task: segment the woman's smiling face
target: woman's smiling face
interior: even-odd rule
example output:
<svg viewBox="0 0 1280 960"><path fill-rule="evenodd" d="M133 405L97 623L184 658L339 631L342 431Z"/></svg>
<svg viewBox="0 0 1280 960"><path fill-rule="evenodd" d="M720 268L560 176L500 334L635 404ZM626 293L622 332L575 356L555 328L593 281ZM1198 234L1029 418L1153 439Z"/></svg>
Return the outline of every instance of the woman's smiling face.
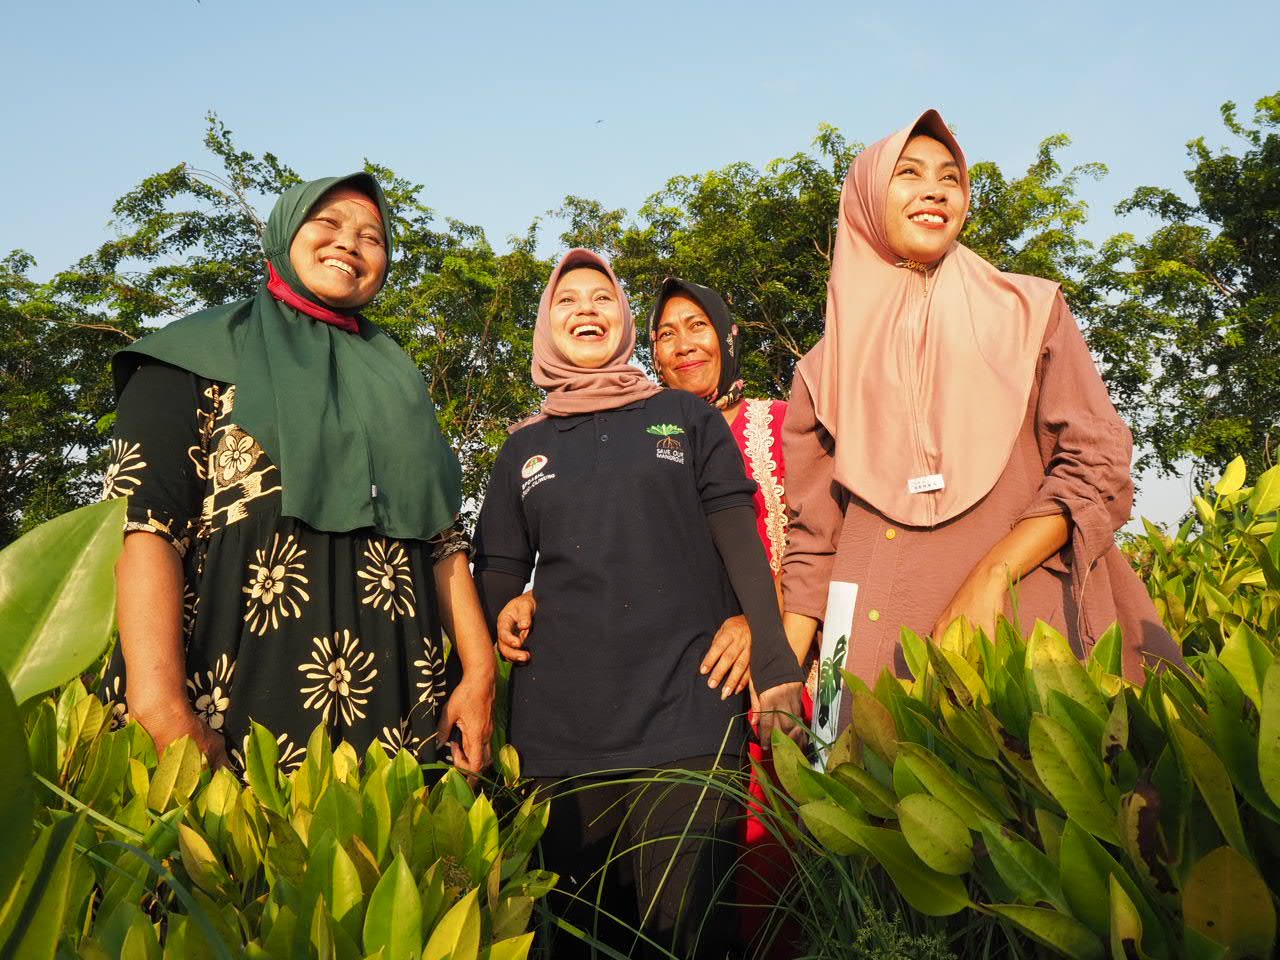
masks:
<svg viewBox="0 0 1280 960"><path fill-rule="evenodd" d="M571 365L592 370L606 365L616 353L623 334L623 312L618 293L611 279L602 271L589 267L574 267L561 274L553 291L549 313L550 326L553 343Z"/></svg>
<svg viewBox="0 0 1280 960"><path fill-rule="evenodd" d="M959 165L945 144L927 135L915 135L909 139L896 164L888 187L885 210L886 238L891 250L899 257L927 265L935 263L949 250L963 228L967 205Z"/></svg>
<svg viewBox="0 0 1280 960"><path fill-rule="evenodd" d="M385 278L387 255L382 221L371 204L352 199L324 197L316 204L296 234L290 248L290 262L299 279L308 290L327 305L340 309L352 309L364 306L379 292Z"/></svg>
<svg viewBox="0 0 1280 960"><path fill-rule="evenodd" d="M688 391L703 397L713 394L718 386L721 368L721 346L714 326L703 308L693 298L675 293L664 302L655 334L654 360L662 380L669 387Z"/></svg>

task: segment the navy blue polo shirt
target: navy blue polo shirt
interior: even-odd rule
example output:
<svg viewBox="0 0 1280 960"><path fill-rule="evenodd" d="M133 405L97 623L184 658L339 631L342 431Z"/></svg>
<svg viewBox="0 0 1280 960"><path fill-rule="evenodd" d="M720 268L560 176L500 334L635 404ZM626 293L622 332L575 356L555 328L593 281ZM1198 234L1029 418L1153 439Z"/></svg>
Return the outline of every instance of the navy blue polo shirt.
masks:
<svg viewBox="0 0 1280 960"><path fill-rule="evenodd" d="M530 776L560 776L599 770L646 766L743 747L745 696L722 698L697 671L717 629L740 609L711 536L707 514L752 503L756 484L745 475L741 455L721 413L690 393L667 389L649 398L615 410L542 420L511 434L498 456L477 525L475 569L499 571L527 579L536 570L537 609L527 647L532 659L512 669L510 739L521 753L523 770Z"/></svg>

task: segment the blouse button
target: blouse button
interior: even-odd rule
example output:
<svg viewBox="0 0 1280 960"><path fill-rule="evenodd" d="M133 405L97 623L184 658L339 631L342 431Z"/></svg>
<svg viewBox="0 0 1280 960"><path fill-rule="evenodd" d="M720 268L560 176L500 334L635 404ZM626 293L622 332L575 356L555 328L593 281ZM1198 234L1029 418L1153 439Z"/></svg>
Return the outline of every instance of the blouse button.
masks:
<svg viewBox="0 0 1280 960"><path fill-rule="evenodd" d="M897 533L896 529L890 528L886 530L884 535L887 540L892 540L896 537Z"/></svg>
<svg viewBox="0 0 1280 960"><path fill-rule="evenodd" d="M603 442L607 442L609 438L607 434L602 434L601 437L601 441Z"/></svg>
<svg viewBox="0 0 1280 960"><path fill-rule="evenodd" d="M869 621L876 622L880 619L880 614L878 610L872 609L868 614Z"/></svg>

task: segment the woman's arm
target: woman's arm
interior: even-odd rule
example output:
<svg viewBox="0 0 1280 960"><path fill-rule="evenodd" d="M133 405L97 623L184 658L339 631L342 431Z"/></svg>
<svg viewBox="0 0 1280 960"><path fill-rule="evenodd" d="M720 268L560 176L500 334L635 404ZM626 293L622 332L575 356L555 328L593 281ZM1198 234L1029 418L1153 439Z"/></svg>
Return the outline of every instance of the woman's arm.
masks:
<svg viewBox="0 0 1280 960"><path fill-rule="evenodd" d="M182 563L173 545L158 535L136 530L125 535L123 549L116 566L118 624L127 680L127 705L130 715L146 729L161 754L169 743L185 735L192 737L213 766L227 765L224 740L194 714L186 693L182 628L184 581Z"/></svg>
<svg viewBox="0 0 1280 960"><path fill-rule="evenodd" d="M459 550L434 563L433 574L444 630L451 639L463 669L462 679L450 695L441 713L437 734L439 745L445 745L455 725L462 731L461 750L450 744L457 766L473 773L478 773L489 765L493 718L492 713L495 690L496 664L492 643L473 579L469 570L467 552Z"/></svg>

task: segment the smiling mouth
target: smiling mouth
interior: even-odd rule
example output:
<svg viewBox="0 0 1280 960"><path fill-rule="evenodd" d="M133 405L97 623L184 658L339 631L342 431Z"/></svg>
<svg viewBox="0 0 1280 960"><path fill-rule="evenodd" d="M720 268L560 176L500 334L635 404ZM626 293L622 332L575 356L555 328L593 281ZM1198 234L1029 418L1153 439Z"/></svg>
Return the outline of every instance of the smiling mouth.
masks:
<svg viewBox="0 0 1280 960"><path fill-rule="evenodd" d="M946 214L938 210L923 210L909 215L908 219L914 224L930 229L940 229L946 226L949 220Z"/></svg>
<svg viewBox="0 0 1280 960"><path fill-rule="evenodd" d="M605 330L604 326L596 323L583 323L572 328L570 332L572 337L576 339L588 341L596 341L603 340L605 336Z"/></svg>
<svg viewBox="0 0 1280 960"><path fill-rule="evenodd" d="M675 369L681 371L688 371L705 365L708 362L704 360L694 360L676 365Z"/></svg>
<svg viewBox="0 0 1280 960"><path fill-rule="evenodd" d="M335 258L326 258L321 261L323 265L337 269L349 276L354 278L357 275L355 269L350 265L342 261Z"/></svg>

